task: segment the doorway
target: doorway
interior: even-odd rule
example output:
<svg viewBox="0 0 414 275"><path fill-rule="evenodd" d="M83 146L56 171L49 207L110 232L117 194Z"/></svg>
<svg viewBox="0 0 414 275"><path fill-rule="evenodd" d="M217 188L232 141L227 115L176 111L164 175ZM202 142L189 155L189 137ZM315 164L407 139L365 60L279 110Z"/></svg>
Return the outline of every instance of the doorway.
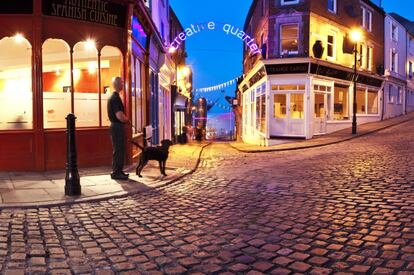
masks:
<svg viewBox="0 0 414 275"><path fill-rule="evenodd" d="M273 137L281 136L302 137L304 136L304 93L296 92L283 92L279 93L271 93L271 100L272 112L270 120L270 136Z"/></svg>

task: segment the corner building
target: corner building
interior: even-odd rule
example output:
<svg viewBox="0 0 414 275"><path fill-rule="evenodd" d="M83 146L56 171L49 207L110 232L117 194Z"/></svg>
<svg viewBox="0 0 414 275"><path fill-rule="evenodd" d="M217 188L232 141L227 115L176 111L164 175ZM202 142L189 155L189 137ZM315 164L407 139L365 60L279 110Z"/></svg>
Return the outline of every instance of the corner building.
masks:
<svg viewBox="0 0 414 275"><path fill-rule="evenodd" d="M255 38L262 50L262 54L251 56L246 46L244 50L244 81L238 86L241 94L243 113L242 128L242 138L244 142L266 146L273 144L275 139L281 137L311 138L316 135L320 135L351 127L353 111L353 79L357 77L357 119L359 124L380 120L382 109L382 97L384 62L384 11L367 0L254 0L246 19L245 32ZM357 46L358 53L357 64L357 76L353 73L354 63L353 44L349 39L352 29L360 29L364 38Z"/></svg>
<svg viewBox="0 0 414 275"><path fill-rule="evenodd" d="M141 143L145 126L158 124L158 116L151 115L151 104L163 107L158 101L158 83L155 79L165 59L165 44L153 21L149 10L143 1L112 0L82 1L47 0L13 0L0 3L0 110L0 170L5 171L18 170L31 171L39 171L64 168L66 160L66 117L68 113L74 113L76 117L78 157L79 167L105 165L110 164L112 151L108 128L110 123L107 117L107 101L112 91L111 82L113 77L120 76L124 79L125 87L121 97L134 127L125 129L128 139L134 138ZM127 145L127 162L131 162L135 152L129 141ZM162 134L154 129L153 142L157 143ZM170 125L166 125L167 129L161 133L168 133ZM166 95L165 105L170 105Z"/></svg>

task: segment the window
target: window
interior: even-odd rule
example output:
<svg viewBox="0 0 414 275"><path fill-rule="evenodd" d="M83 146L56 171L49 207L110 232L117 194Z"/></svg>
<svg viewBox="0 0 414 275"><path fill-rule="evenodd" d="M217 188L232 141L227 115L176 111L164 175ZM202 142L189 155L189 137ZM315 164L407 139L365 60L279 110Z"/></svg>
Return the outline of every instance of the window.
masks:
<svg viewBox="0 0 414 275"><path fill-rule="evenodd" d="M366 54L366 47L362 42L359 46L359 55L358 62L361 69L365 69L367 68L367 64L366 63L367 59L365 58Z"/></svg>
<svg viewBox="0 0 414 275"><path fill-rule="evenodd" d="M328 58L336 59L336 33L332 31L328 34L327 41L327 54Z"/></svg>
<svg viewBox="0 0 414 275"><path fill-rule="evenodd" d="M349 118L349 87L340 85L335 85L334 90L334 114L333 119L336 120L348 120Z"/></svg>
<svg viewBox="0 0 414 275"><path fill-rule="evenodd" d="M368 100L367 105L367 113L370 114L378 114L379 109L378 106L378 91L374 90L368 90L367 99Z"/></svg>
<svg viewBox="0 0 414 275"><path fill-rule="evenodd" d="M292 93L291 95L290 93L290 118L295 119L303 119L304 117L304 110L303 99L304 95L303 93L299 94Z"/></svg>
<svg viewBox="0 0 414 275"><path fill-rule="evenodd" d="M372 71L373 69L373 47L369 46L367 46L366 51L366 58L367 70Z"/></svg>
<svg viewBox="0 0 414 275"><path fill-rule="evenodd" d="M49 39L44 42L42 49L42 61L43 66L42 70L43 88L43 111L44 127L45 129L56 128L66 128L66 116L72 112L71 103L71 83L70 60L70 49L65 41L57 39Z"/></svg>
<svg viewBox="0 0 414 275"><path fill-rule="evenodd" d="M286 106L287 96L286 94L274 94L274 118L286 118L287 114L287 110Z"/></svg>
<svg viewBox="0 0 414 275"><path fill-rule="evenodd" d="M299 29L298 24L288 24L284 25L281 25L281 37L280 41L281 54L297 54L298 52L298 39Z"/></svg>
<svg viewBox="0 0 414 275"><path fill-rule="evenodd" d="M361 26L370 32L372 31L372 11L369 10L365 7L361 7Z"/></svg>
<svg viewBox="0 0 414 275"><path fill-rule="evenodd" d="M0 40L0 130L29 129L33 129L33 112L32 73L32 49L30 44L23 36L17 35L14 37L8 37Z"/></svg>
<svg viewBox="0 0 414 275"><path fill-rule="evenodd" d="M358 87L357 90L357 114L378 114L379 109L378 106L378 91L365 88Z"/></svg>
<svg viewBox="0 0 414 275"><path fill-rule="evenodd" d="M262 86L261 104L260 121L260 126L261 124L260 131L260 132L265 133L266 129L266 84L265 82Z"/></svg>
<svg viewBox="0 0 414 275"><path fill-rule="evenodd" d="M112 91L112 79L116 77L123 77L123 57L121 51L117 48L110 46L105 46L101 51L101 98L101 104L102 116L101 120L102 122L102 126L109 126L110 123L107 112L107 104L108 100L111 95Z"/></svg>
<svg viewBox="0 0 414 275"><path fill-rule="evenodd" d="M391 84L389 85L388 98L388 103L394 103L393 88L395 87Z"/></svg>
<svg viewBox="0 0 414 275"><path fill-rule="evenodd" d="M288 5L295 4L299 3L299 0L281 0L281 5Z"/></svg>
<svg viewBox="0 0 414 275"><path fill-rule="evenodd" d="M403 98L403 91L401 87L398 87L397 100L397 104L402 104Z"/></svg>
<svg viewBox="0 0 414 275"><path fill-rule="evenodd" d="M73 56L74 68L73 66L74 98L74 112L77 118L76 125L80 127L84 127L99 126L99 109L98 64L98 52L93 41L87 41L85 42L78 42L74 47Z"/></svg>
<svg viewBox="0 0 414 275"><path fill-rule="evenodd" d="M391 22L391 37L393 40L394 41L398 41L398 27L395 23Z"/></svg>
<svg viewBox="0 0 414 275"><path fill-rule="evenodd" d="M328 11L335 13L337 12L337 0L328 0Z"/></svg>
<svg viewBox="0 0 414 275"><path fill-rule="evenodd" d="M132 122L134 126L134 133L142 133L144 125L143 116L145 109L145 101L143 97L144 94L142 88L142 82L143 84L142 75L142 64L137 58L133 58L135 64L132 66L133 72L132 79L133 77L132 92L132 109L133 115Z"/></svg>
<svg viewBox="0 0 414 275"><path fill-rule="evenodd" d="M390 67L391 72L393 72L397 73L398 71L398 54L394 48L390 49L391 52L390 53L390 59L391 69Z"/></svg>
<svg viewBox="0 0 414 275"><path fill-rule="evenodd" d="M365 114L366 112L366 89L362 88L357 88L357 114Z"/></svg>
<svg viewBox="0 0 414 275"><path fill-rule="evenodd" d="M413 64L410 60L409 62L409 78L412 79L413 75Z"/></svg>

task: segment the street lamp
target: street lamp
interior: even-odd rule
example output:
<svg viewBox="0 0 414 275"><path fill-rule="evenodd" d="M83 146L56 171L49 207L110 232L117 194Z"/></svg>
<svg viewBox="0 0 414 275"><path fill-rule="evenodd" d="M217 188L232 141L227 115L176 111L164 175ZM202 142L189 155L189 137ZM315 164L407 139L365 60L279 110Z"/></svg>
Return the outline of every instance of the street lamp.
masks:
<svg viewBox="0 0 414 275"><path fill-rule="evenodd" d="M353 49L354 55L354 68L353 89L353 112L352 129L352 133L353 135L357 134L357 115L356 117L357 111L357 95L356 97L357 89L357 58L358 52L357 47L358 43L362 40L362 34L360 30L359 29L355 29L351 31L350 36L351 40L354 44L354 51Z"/></svg>

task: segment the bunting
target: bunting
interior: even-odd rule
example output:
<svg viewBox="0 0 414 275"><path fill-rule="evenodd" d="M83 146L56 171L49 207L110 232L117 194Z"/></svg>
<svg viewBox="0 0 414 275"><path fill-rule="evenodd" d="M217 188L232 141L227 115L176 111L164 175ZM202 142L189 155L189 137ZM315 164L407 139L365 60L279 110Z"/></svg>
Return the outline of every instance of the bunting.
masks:
<svg viewBox="0 0 414 275"><path fill-rule="evenodd" d="M208 87L201 88L195 89L195 92L202 93L206 92L210 92L220 90L227 87L238 83L238 81L243 77L241 76L240 76L233 79L223 83L216 85Z"/></svg>

